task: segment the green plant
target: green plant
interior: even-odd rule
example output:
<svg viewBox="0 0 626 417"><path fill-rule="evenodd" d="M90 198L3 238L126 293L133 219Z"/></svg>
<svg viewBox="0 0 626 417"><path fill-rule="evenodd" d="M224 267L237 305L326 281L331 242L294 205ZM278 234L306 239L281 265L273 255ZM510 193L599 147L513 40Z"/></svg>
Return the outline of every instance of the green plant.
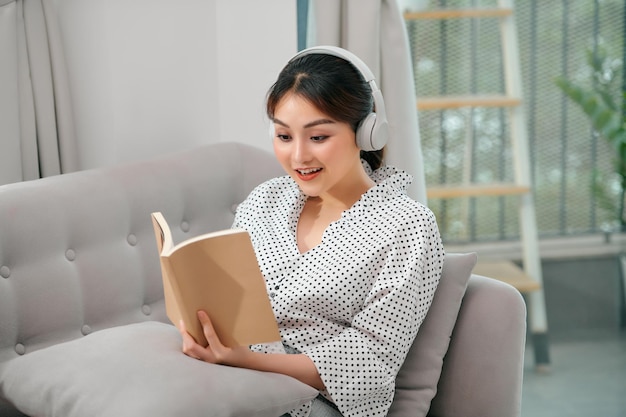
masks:
<svg viewBox="0 0 626 417"><path fill-rule="evenodd" d="M625 209L626 183L626 92L616 93L622 89L618 84L621 79L622 61L610 58L604 48L599 47L596 51L587 51L587 58L588 64L591 71L588 83L579 84L562 77L557 77L555 83L565 94L577 104L589 118L595 131L608 142L615 151L614 164L614 172L619 176L619 199L617 204L612 203L615 199L610 197L611 193L607 181L603 181L604 176L600 173L596 173L592 179L592 189L602 207L609 209L617 214L622 231L626 231L626 214Z"/></svg>

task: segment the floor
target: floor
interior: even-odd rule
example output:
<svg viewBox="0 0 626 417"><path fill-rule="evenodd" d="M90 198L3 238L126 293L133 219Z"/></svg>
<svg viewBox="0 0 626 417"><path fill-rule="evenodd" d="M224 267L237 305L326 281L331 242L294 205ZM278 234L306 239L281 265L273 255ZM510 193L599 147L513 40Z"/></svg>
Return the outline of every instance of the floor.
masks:
<svg viewBox="0 0 626 417"><path fill-rule="evenodd" d="M522 417L626 417L626 321L625 278L618 258L611 256L597 257L544 260L543 266L549 340L550 370L546 374L535 371L533 351L529 335L525 358L524 381L522 391Z"/></svg>
<svg viewBox="0 0 626 417"><path fill-rule="evenodd" d="M550 370L546 373L539 373L535 370L532 346L528 345L526 354L522 398L522 417L626 417L626 330L612 329L570 331L552 338L550 342Z"/></svg>

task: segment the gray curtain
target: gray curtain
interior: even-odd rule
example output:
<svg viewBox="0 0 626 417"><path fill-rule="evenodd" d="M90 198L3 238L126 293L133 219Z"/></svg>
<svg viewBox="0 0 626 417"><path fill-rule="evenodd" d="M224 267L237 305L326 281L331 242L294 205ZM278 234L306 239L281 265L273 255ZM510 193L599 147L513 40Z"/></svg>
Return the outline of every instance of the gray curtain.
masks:
<svg viewBox="0 0 626 417"><path fill-rule="evenodd" d="M57 19L48 0L0 0L0 95L0 166L0 184L34 179L77 170L77 161L67 77Z"/></svg>
<svg viewBox="0 0 626 417"><path fill-rule="evenodd" d="M307 46L322 45L335 45L349 50L361 58L371 69L377 77L377 82L384 96L387 114L391 132L391 137L386 150L387 163L413 174L414 181L409 190L409 195L422 203L426 204L426 191L416 105L415 90L411 58L405 24L396 0L310 0Z"/></svg>

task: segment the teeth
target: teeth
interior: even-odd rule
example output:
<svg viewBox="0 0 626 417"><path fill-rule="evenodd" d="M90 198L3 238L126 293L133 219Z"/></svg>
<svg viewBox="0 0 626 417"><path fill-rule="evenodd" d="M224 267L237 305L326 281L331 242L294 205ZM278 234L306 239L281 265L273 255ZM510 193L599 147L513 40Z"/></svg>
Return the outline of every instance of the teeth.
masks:
<svg viewBox="0 0 626 417"><path fill-rule="evenodd" d="M298 172L304 175L305 175L316 172L320 170L320 168L316 168L314 169L298 170Z"/></svg>

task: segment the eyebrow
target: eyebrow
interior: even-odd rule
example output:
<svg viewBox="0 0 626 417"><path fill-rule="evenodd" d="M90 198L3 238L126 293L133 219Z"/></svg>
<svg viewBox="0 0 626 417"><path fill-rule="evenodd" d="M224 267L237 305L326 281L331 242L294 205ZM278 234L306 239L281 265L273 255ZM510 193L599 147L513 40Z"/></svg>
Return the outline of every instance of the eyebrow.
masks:
<svg viewBox="0 0 626 417"><path fill-rule="evenodd" d="M332 124L337 123L333 120L329 119L319 119L308 123L303 127L305 128L309 128L324 124ZM273 121L276 124L278 124L287 128L290 128L287 124L283 122L278 119L274 118Z"/></svg>

